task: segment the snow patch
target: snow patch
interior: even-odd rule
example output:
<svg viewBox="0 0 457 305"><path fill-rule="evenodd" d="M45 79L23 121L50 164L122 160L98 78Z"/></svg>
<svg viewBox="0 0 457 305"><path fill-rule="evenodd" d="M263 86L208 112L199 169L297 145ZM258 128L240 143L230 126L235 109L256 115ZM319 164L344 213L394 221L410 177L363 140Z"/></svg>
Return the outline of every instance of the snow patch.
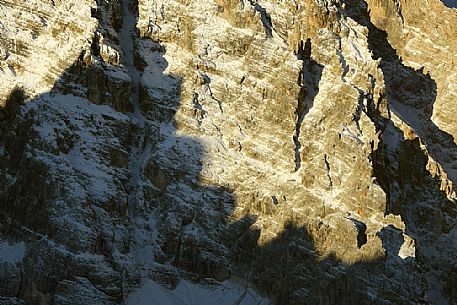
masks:
<svg viewBox="0 0 457 305"><path fill-rule="evenodd" d="M148 279L140 289L131 295L126 302L127 305L267 305L272 303L264 297L259 296L256 292L249 288L244 288L229 282L222 283L219 287L211 288L187 282L182 282L173 290L169 290Z"/></svg>
<svg viewBox="0 0 457 305"><path fill-rule="evenodd" d="M13 264L17 264L17 263L21 262L25 254L25 243L23 242L13 245L11 245L7 242L1 242L0 245L0 262L5 262Z"/></svg>

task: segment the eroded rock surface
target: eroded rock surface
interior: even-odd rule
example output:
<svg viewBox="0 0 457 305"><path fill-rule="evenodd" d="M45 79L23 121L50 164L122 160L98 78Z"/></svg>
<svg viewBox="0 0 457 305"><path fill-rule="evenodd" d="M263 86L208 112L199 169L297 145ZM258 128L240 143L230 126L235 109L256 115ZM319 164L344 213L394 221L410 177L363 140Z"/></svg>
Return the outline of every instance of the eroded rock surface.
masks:
<svg viewBox="0 0 457 305"><path fill-rule="evenodd" d="M126 0L94 1L4 1L0 2L0 198L0 304L190 304L194 302L233 304L457 304L457 212L455 186L457 182L457 125L454 119L457 100L457 11L438 1L369 0L231 1Z"/></svg>

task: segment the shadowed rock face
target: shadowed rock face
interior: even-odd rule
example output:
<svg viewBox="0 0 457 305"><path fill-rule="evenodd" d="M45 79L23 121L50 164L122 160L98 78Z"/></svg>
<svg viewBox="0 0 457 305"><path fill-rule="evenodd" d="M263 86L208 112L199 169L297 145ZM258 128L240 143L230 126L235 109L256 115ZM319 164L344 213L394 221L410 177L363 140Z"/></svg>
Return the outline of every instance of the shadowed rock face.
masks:
<svg viewBox="0 0 457 305"><path fill-rule="evenodd" d="M231 304L352 304L456 304L457 255L456 220L457 126L452 118L456 93L454 36L457 13L436 0L418 5L419 1L190 1L55 1L33 0L25 4L5 0L0 6L0 105L0 304L167 304L201 302Z"/></svg>
<svg viewBox="0 0 457 305"><path fill-rule="evenodd" d="M457 1L453 0L443 0L442 2L447 6L453 8L457 8Z"/></svg>

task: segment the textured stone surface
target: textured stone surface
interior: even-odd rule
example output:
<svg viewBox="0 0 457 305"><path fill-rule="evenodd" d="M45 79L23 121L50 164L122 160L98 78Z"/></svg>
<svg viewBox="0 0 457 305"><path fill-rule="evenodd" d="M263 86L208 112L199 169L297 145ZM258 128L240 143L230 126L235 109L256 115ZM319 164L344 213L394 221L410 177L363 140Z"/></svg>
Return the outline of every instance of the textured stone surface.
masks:
<svg viewBox="0 0 457 305"><path fill-rule="evenodd" d="M456 304L457 254L456 206L457 160L457 126L454 121L457 91L456 64L457 11L446 7L439 1L364 1L314 0L292 1L182 1L174 0L104 1L3 1L0 5L0 103L0 304L120 304L153 303L151 290L159 284L170 290L170 304L186 282L195 295L230 289L223 300L228 304Z"/></svg>

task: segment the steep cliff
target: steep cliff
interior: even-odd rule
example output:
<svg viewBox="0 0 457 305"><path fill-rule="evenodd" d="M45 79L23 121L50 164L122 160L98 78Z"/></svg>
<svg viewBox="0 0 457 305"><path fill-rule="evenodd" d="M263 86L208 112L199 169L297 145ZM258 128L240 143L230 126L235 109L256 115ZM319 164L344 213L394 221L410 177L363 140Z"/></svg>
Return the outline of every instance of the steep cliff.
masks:
<svg viewBox="0 0 457 305"><path fill-rule="evenodd" d="M457 179L457 54L457 11L436 0L366 0L267 0L111 0L107 1L5 0L0 2L0 284L0 304L247 304L457 304L457 212L455 186Z"/></svg>

